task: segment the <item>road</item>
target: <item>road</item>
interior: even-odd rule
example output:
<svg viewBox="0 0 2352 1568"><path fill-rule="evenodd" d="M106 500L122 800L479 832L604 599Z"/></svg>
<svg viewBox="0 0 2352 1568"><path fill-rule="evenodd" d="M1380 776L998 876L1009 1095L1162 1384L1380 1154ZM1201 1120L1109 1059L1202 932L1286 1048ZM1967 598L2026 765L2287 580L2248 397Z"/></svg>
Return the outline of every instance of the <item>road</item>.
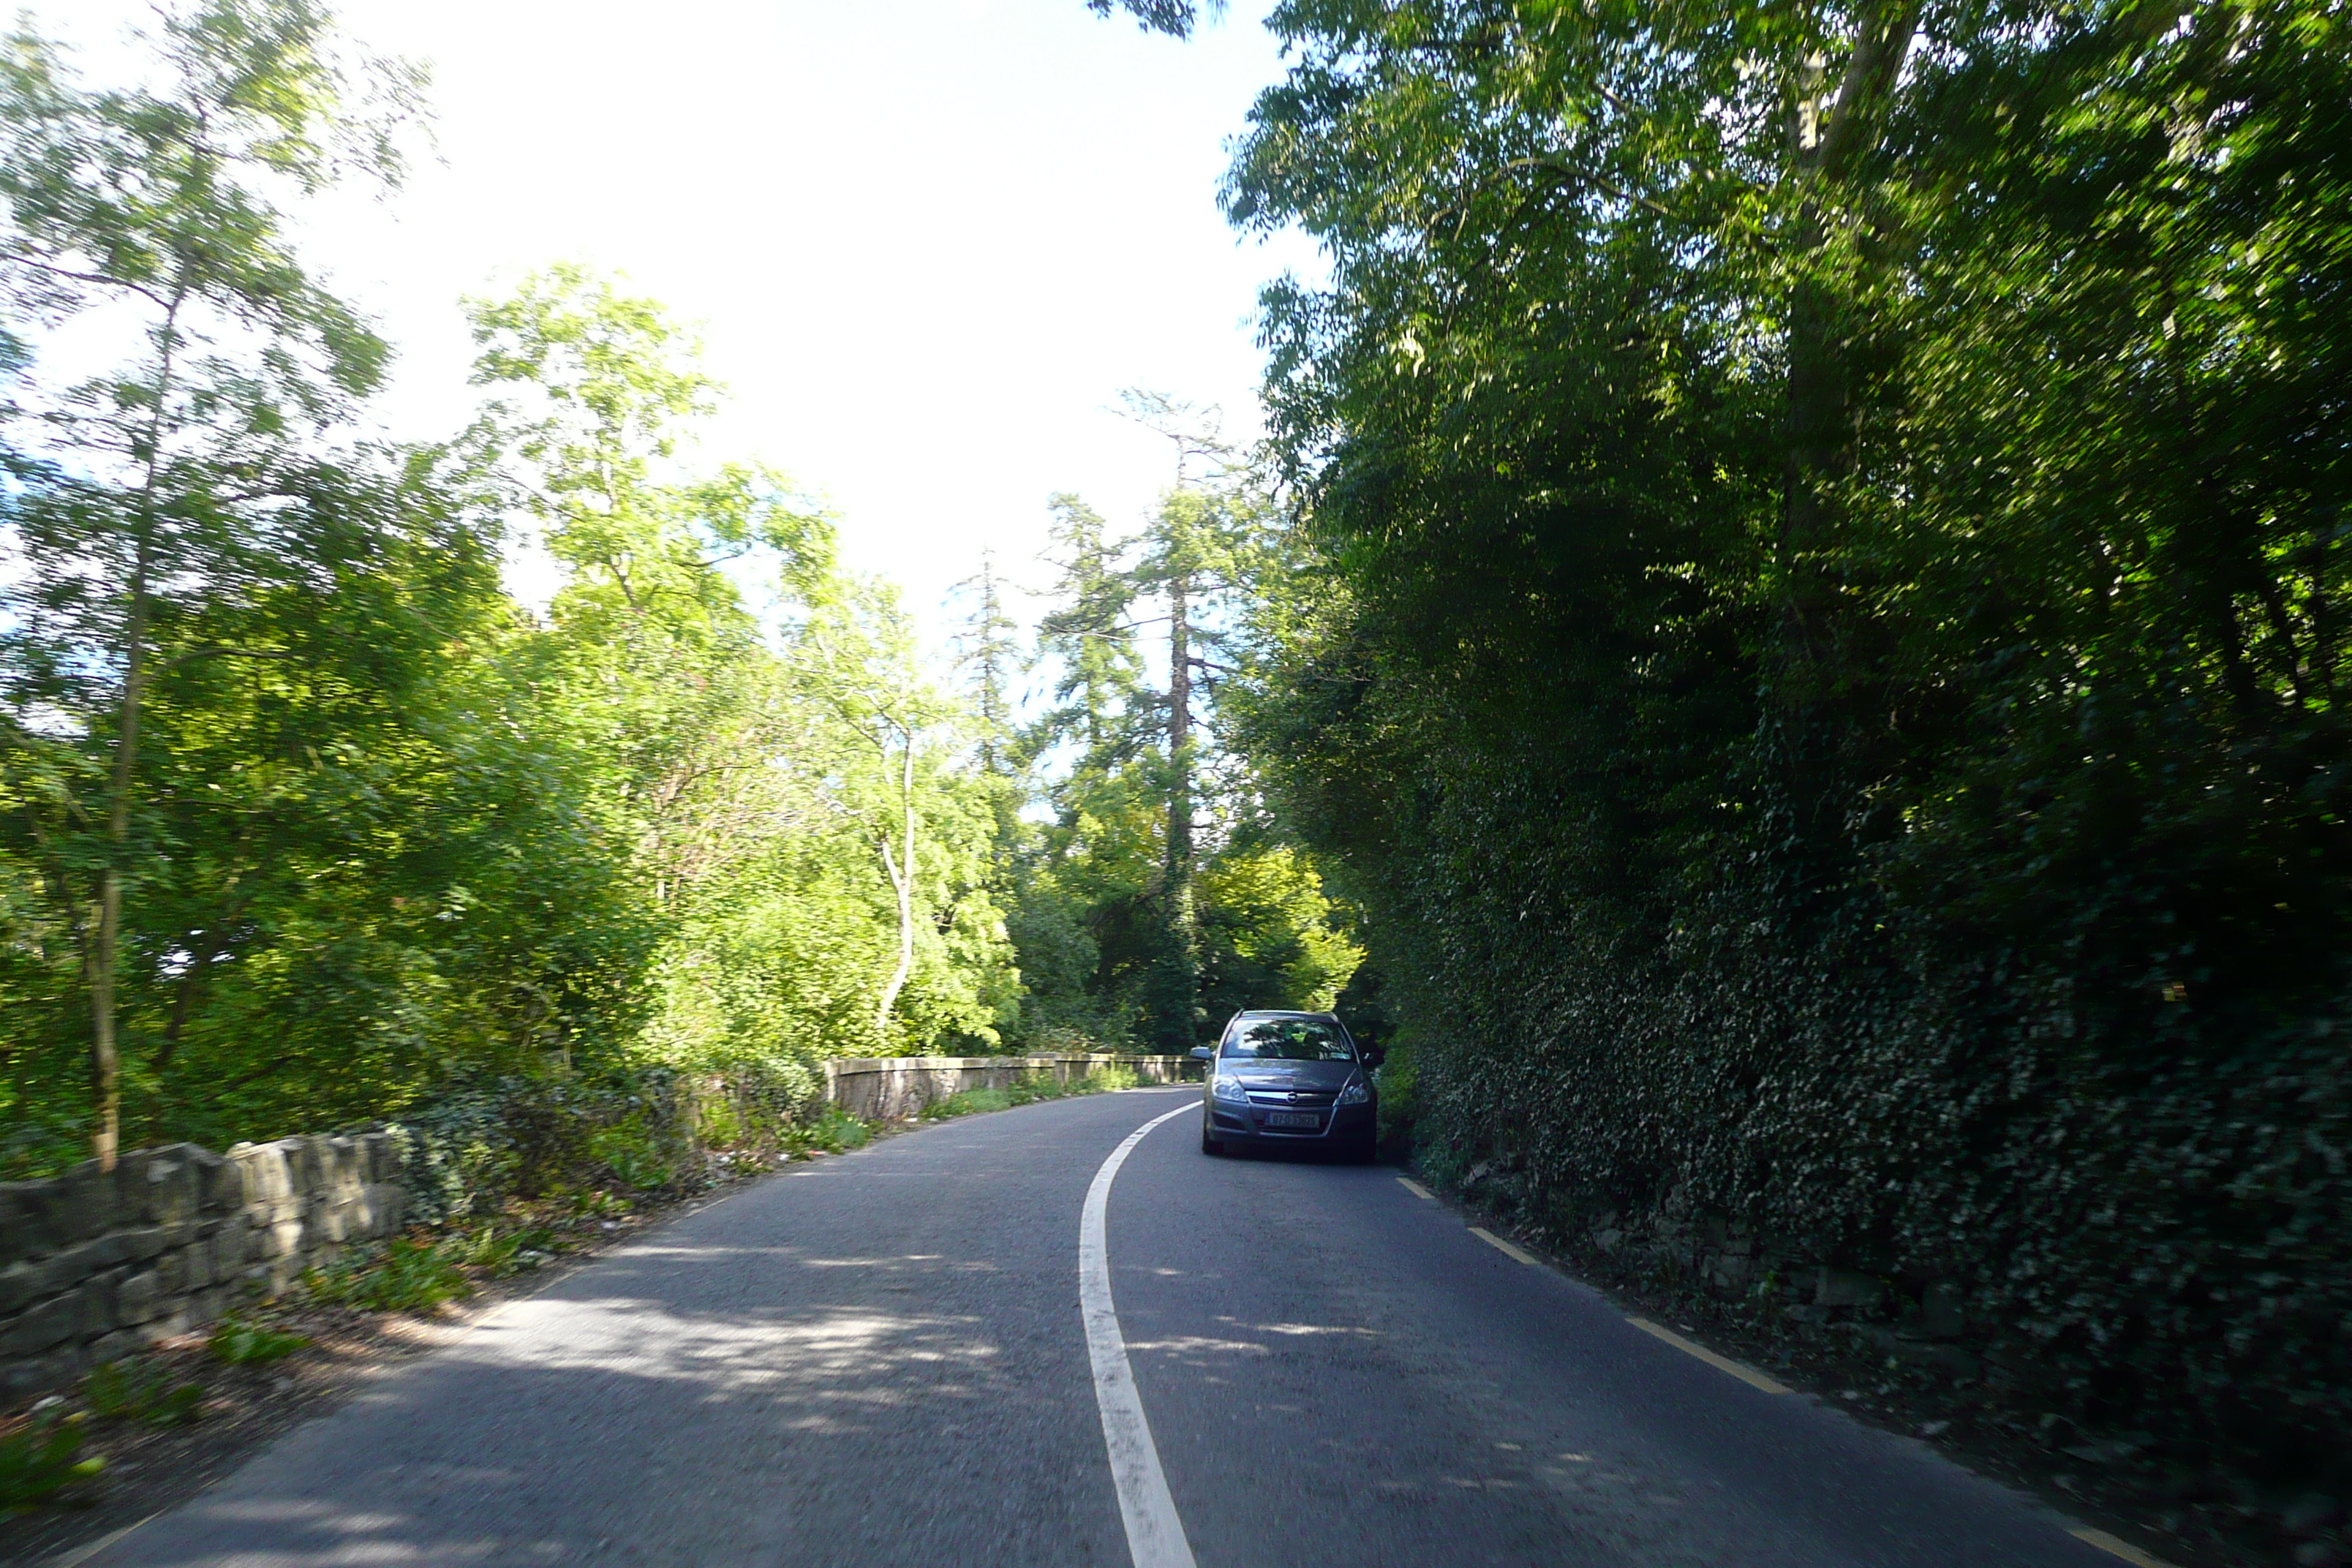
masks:
<svg viewBox="0 0 2352 1568"><path fill-rule="evenodd" d="M1106 1094L950 1121L755 1183L485 1317L446 1350L394 1370L339 1412L297 1430L219 1488L109 1545L91 1564L1503 1564L1832 1568L1868 1564L2116 1568L2035 1505L1799 1394L1764 1392L1636 1328L1600 1293L1493 1246L1388 1169L1201 1155L1195 1111L1145 1131L1106 1184L1103 1167L1139 1127L1198 1102L1191 1089ZM1089 1191L1108 1187L1101 1250L1114 1314L1081 1319L1081 1231ZM1141 1417L1122 1456L1119 1403Z"/></svg>

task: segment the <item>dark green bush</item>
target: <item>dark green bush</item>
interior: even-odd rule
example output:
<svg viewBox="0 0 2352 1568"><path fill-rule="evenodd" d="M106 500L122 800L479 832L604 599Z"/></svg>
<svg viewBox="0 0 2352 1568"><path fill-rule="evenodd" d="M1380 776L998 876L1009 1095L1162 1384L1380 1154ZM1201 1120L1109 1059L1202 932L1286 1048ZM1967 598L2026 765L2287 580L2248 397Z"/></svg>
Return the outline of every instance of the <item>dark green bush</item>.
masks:
<svg viewBox="0 0 2352 1568"><path fill-rule="evenodd" d="M694 1188L709 1179L712 1151L772 1153L841 1135L841 1128L813 1109L814 1084L808 1077L751 1068L698 1078L655 1066L592 1079L509 1077L461 1086L419 1107L390 1129L399 1140L412 1216L431 1225L490 1215L509 1197L534 1198L600 1186L647 1192ZM813 1114L821 1127L814 1131L797 1119Z"/></svg>

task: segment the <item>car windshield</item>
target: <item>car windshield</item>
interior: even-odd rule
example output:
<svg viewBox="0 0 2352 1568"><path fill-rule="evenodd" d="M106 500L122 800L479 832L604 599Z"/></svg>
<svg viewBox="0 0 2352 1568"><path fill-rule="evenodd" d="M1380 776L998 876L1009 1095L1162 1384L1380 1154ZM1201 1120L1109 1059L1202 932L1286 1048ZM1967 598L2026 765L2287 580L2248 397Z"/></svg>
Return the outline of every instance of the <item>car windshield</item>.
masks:
<svg viewBox="0 0 2352 1568"><path fill-rule="evenodd" d="M1221 1053L1224 1058L1312 1061L1353 1059L1353 1053L1344 1034L1331 1022L1309 1018L1280 1017L1244 1020L1234 1025L1224 1041Z"/></svg>

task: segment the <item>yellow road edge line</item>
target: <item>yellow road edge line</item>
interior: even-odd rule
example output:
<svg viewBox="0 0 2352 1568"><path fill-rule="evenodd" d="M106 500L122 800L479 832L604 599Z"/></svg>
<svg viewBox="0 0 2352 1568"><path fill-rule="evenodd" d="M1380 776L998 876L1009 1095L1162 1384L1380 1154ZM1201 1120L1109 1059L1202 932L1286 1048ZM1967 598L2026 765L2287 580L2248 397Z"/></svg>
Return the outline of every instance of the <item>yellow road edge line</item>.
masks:
<svg viewBox="0 0 2352 1568"><path fill-rule="evenodd" d="M1470 1226L1470 1234L1477 1237L1520 1263L1526 1265L1539 1266L1539 1260L1505 1239L1481 1227Z"/></svg>
<svg viewBox="0 0 2352 1568"><path fill-rule="evenodd" d="M1400 1176L1395 1179L1410 1192L1418 1197L1433 1201L1435 1195L1423 1186L1407 1178Z"/></svg>
<svg viewBox="0 0 2352 1568"><path fill-rule="evenodd" d="M2133 1564L2137 1568L2173 1568L2170 1564L2146 1552L2112 1534L2088 1527L2075 1527L2068 1531L2074 1537Z"/></svg>
<svg viewBox="0 0 2352 1568"><path fill-rule="evenodd" d="M1790 1392L1787 1386L1755 1370L1724 1357L1691 1342L1654 1321L1636 1316L1626 1319L1631 1325L1767 1394L1784 1394Z"/></svg>

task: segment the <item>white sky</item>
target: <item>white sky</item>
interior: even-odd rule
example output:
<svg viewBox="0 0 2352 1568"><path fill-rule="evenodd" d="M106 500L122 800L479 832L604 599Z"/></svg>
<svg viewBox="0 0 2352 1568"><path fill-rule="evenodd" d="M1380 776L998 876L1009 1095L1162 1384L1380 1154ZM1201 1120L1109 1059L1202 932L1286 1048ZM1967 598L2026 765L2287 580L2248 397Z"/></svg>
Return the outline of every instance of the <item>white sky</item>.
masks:
<svg viewBox="0 0 2352 1568"><path fill-rule="evenodd" d="M1134 525L1168 476L1166 446L1104 410L1131 384L1224 406L1234 434L1255 427L1255 290L1286 268L1315 271L1312 249L1293 236L1263 247L1225 226L1213 195L1251 100L1282 70L1274 43L1242 12L1184 44L1090 15L1081 0L344 0L344 32L371 49L430 62L439 151L387 205L333 200L308 218L309 256L402 350L394 386L379 410L395 435L447 434L473 409L457 297L565 258L615 270L706 332L709 363L734 398L702 448L709 459L766 458L837 507L847 563L897 579L936 644L942 596L991 544L1014 578L1040 585L1045 495L1076 489L1122 529ZM136 0L34 0L41 30L98 46L87 61L97 78L123 22L147 14Z"/></svg>

